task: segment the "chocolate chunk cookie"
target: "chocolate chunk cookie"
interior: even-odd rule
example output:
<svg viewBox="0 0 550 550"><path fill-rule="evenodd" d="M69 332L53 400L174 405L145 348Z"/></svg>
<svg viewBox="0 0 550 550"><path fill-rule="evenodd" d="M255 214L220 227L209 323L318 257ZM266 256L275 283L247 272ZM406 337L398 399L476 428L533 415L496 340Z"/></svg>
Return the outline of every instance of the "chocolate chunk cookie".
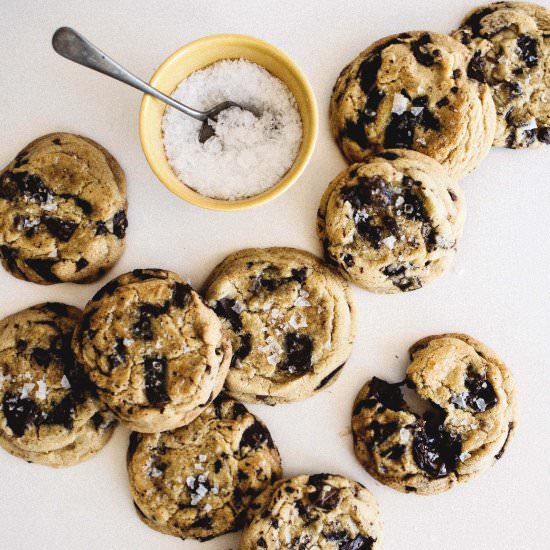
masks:
<svg viewBox="0 0 550 550"><path fill-rule="evenodd" d="M26 146L0 174L0 258L5 268L15 277L41 284L67 282L86 283L98 279L117 261L123 252L127 222L126 183L124 173L112 155L98 144L87 138L67 133L55 133L41 137Z"/></svg>
<svg viewBox="0 0 550 550"><path fill-rule="evenodd" d="M241 550L273 549L366 550L378 550L383 548L383 528L376 501L369 491L359 483L338 475L324 474L304 475L277 482L261 494L251 506L239 548Z"/></svg>
<svg viewBox="0 0 550 550"><path fill-rule="evenodd" d="M73 349L78 360L97 389L99 396L129 428L141 432L155 432L174 429L192 421L220 393L231 359L231 344L216 314L204 304L199 295L177 275L167 271L152 269L138 269L114 279L102 288L86 306L82 320L74 335Z"/></svg>
<svg viewBox="0 0 550 550"><path fill-rule="evenodd" d="M418 289L441 275L452 263L464 222L464 203L462 191L436 160L416 152L402 149L385 151L371 157L364 163L354 164L335 178L324 193L318 213L318 234L324 246L327 262L334 264L344 276L371 292L392 293Z"/></svg>
<svg viewBox="0 0 550 550"><path fill-rule="evenodd" d="M404 382L392 384L375 377L363 387L356 398L353 410L352 426L356 456L370 474L384 484L403 492L414 492L427 495L442 492L477 475L501 458L517 424L516 395L514 383L508 369L492 351L472 337L462 334L443 334L422 339L410 348L411 362ZM406 400L405 387L414 390L426 409L423 413L413 410Z"/></svg>
<svg viewBox="0 0 550 550"><path fill-rule="evenodd" d="M472 54L466 47L448 36L426 32L410 32L383 38L367 48L342 71L334 87L330 107L330 115L332 132L345 157L351 162L363 161L372 153L383 149L400 148L413 149L437 160L455 177L461 177L476 167L488 153L494 138L496 120L495 109L488 86L471 77L468 70Z"/></svg>
<svg viewBox="0 0 550 550"><path fill-rule="evenodd" d="M532 147L550 143L550 11L539 5L523 2L496 2L475 9L469 13L453 36L472 49L473 55L468 67L469 74L478 81L487 83L491 89L497 112L497 129L493 145L514 148Z"/></svg>
<svg viewBox="0 0 550 550"><path fill-rule="evenodd" d="M223 319L232 336L233 358L226 384L229 393L237 399L249 402L281 403L305 398L335 382L350 353L355 333L352 300L348 285L314 256L306 252L290 248L245 249L230 255L215 269L205 287L205 295L208 303Z"/></svg>
<svg viewBox="0 0 550 550"><path fill-rule="evenodd" d="M69 466L87 459L101 449L109 441L116 423L113 415L91 394L83 376L74 363L70 345L72 332L82 316L79 309L59 303L43 303L16 313L0 321L0 446L12 454L28 461L55 467Z"/></svg>
<svg viewBox="0 0 550 550"><path fill-rule="evenodd" d="M206 540L242 527L245 512L254 497L282 475L280 457L266 426L238 402L219 395L190 425L171 431L153 434L132 433L128 455L128 471L131 490L139 516L147 525L161 532L179 537Z"/></svg>

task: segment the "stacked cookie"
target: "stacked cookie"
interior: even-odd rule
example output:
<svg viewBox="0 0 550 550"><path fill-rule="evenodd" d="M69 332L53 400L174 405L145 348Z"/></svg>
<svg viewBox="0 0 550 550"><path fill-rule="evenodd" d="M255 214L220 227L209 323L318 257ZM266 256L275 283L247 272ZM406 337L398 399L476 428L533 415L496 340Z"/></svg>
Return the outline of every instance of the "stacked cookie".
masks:
<svg viewBox="0 0 550 550"><path fill-rule="evenodd" d="M322 198L318 214L318 234L323 243L326 259L334 264L343 276L372 292L391 293L418 289L438 277L451 265L464 221L464 202L456 180L477 167L493 145L514 148L531 147L550 142L550 102L547 97L550 74L550 12L538 5L516 2L498 2L472 11L452 37L431 32L407 32L381 39L359 54L340 74L334 87L330 105L330 119L333 136L347 160L354 163L332 181Z"/></svg>

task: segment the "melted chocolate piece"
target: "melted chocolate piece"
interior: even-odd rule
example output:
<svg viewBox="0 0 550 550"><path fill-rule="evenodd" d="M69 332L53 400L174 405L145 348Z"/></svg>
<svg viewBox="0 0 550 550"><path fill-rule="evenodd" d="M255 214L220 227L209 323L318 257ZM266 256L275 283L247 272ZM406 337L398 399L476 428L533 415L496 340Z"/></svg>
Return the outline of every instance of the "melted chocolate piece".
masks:
<svg viewBox="0 0 550 550"><path fill-rule="evenodd" d="M435 58L433 54L428 51L426 47L428 44L432 43L432 37L428 34L422 34L418 40L410 42L410 46L414 56L417 61L421 64L428 67L432 66L435 62Z"/></svg>
<svg viewBox="0 0 550 550"><path fill-rule="evenodd" d="M314 483L315 491L309 494L310 501L315 506L325 511L330 511L335 509L339 504L341 499L340 495L340 491L338 488L327 485L321 480L317 483ZM309 482L311 485L311 476Z"/></svg>
<svg viewBox="0 0 550 550"><path fill-rule="evenodd" d="M361 148L366 149L370 143L365 130L365 125L370 122L370 118L363 112L358 112L357 121L355 122L350 119L346 120L345 126L341 134L341 137L345 137L357 143Z"/></svg>
<svg viewBox="0 0 550 550"><path fill-rule="evenodd" d="M23 436L27 426L34 423L40 416L40 409L32 399L28 398L22 398L20 394L10 393L6 393L3 400L2 404L4 416L8 425L16 437Z"/></svg>
<svg viewBox="0 0 550 550"><path fill-rule="evenodd" d="M268 429L261 423L259 421L255 420L253 424L246 429L243 433L239 446L241 449L248 448L252 450L256 450L266 442L269 448L273 448L274 444Z"/></svg>
<svg viewBox="0 0 550 550"><path fill-rule="evenodd" d="M510 438L511 433L514 427L513 421L508 424L508 431L507 436L502 447L499 451L495 456L495 459L498 460L502 457L504 453Z"/></svg>
<svg viewBox="0 0 550 550"><path fill-rule="evenodd" d="M56 302L48 302L44 304L43 303L42 308L50 311L55 314L63 317L68 315L68 309L66 305L62 303Z"/></svg>
<svg viewBox="0 0 550 550"><path fill-rule="evenodd" d="M485 60L481 57L481 53L478 49L472 57L468 65L467 70L467 76L481 83L485 83L486 81L484 70L485 70Z"/></svg>
<svg viewBox="0 0 550 550"><path fill-rule="evenodd" d="M215 313L219 316L224 318L228 320L232 327L234 331L239 332L242 328L242 323L240 318L240 314L235 311L234 307L236 303L236 300L229 298L223 297L216 302L214 309Z"/></svg>
<svg viewBox="0 0 550 550"><path fill-rule="evenodd" d="M339 538L329 538L330 535L325 535L325 539L333 541L340 543L338 545L339 550L372 550L373 545L376 540L371 537L365 537L364 535L358 534L355 538L351 539L348 534L344 531L338 533L332 534L336 537L341 537Z"/></svg>
<svg viewBox="0 0 550 550"><path fill-rule="evenodd" d="M240 337L240 345L233 355L231 363L231 367L235 367L236 362L243 359L248 356L251 350L251 334L245 334Z"/></svg>
<svg viewBox="0 0 550 550"><path fill-rule="evenodd" d="M293 374L295 373L302 374L311 370L312 369L311 356L313 345L311 338L307 335L303 335L296 333L287 333L285 336L285 345L287 357L286 362L278 367L282 370Z"/></svg>
<svg viewBox="0 0 550 550"><path fill-rule="evenodd" d="M104 222L100 221L96 223L96 231L95 235L97 236L104 235L108 233L108 230Z"/></svg>
<svg viewBox="0 0 550 550"><path fill-rule="evenodd" d="M101 299L105 296L111 296L114 292L120 285L119 281L116 278L105 285L99 290L96 293L92 298L92 301L97 301Z"/></svg>
<svg viewBox="0 0 550 550"><path fill-rule="evenodd" d="M384 424L382 424L376 420L374 420L368 425L367 429L372 430L373 435L369 442L369 446L371 449L375 446L385 441L393 434L399 429L399 424L394 421Z"/></svg>
<svg viewBox="0 0 550 550"><path fill-rule="evenodd" d="M315 391L317 391L321 389L329 383L341 370L344 367L345 363L338 367L330 373L324 378L323 378L319 384L315 389Z"/></svg>
<svg viewBox="0 0 550 550"><path fill-rule="evenodd" d="M413 144L415 130L417 123L417 119L410 111L406 111L400 114L392 113L391 115L391 119L385 131L384 146L386 148L411 148Z"/></svg>
<svg viewBox="0 0 550 550"><path fill-rule="evenodd" d="M173 291L172 300L172 304L176 307L182 309L186 307L189 302L190 298L190 294L191 290L189 286L181 283L176 283Z"/></svg>
<svg viewBox="0 0 550 550"><path fill-rule="evenodd" d="M77 222L67 220L63 220L59 218L55 218L47 216L42 217L42 221L51 235L52 235L62 242L68 242L71 238L78 226Z"/></svg>
<svg viewBox="0 0 550 550"><path fill-rule="evenodd" d="M80 258L76 263L76 271L78 272L80 271L89 265L89 262L84 258Z"/></svg>
<svg viewBox="0 0 550 550"><path fill-rule="evenodd" d="M132 432L130 435L129 440L129 444L127 454L127 459L130 460L136 452L141 436L140 434L136 432Z"/></svg>
<svg viewBox="0 0 550 550"><path fill-rule="evenodd" d="M425 107L419 115L418 118L419 123L426 129L429 130L440 131L441 127L440 121L433 114L429 109Z"/></svg>
<svg viewBox="0 0 550 550"><path fill-rule="evenodd" d="M285 284L292 282L297 282L302 285L305 281L307 276L307 268L293 269L291 271L291 276L287 277L279 277L279 270L274 267L269 267L264 270L254 282L253 287L253 291L257 291L262 288L263 288L269 291L273 291Z"/></svg>
<svg viewBox="0 0 550 550"><path fill-rule="evenodd" d="M0 248L0 257L2 257L7 264L9 269L14 272L22 273L17 264L18 252L16 249L9 247L3 244Z"/></svg>
<svg viewBox="0 0 550 550"><path fill-rule="evenodd" d="M522 59L527 67L531 68L537 66L538 62L537 41L533 38L527 35L520 35L517 40L517 47L519 51L521 60Z"/></svg>
<svg viewBox="0 0 550 550"><path fill-rule="evenodd" d="M376 154L376 157L382 158L390 161L395 160L399 158L399 155L395 153L391 152L384 152Z"/></svg>
<svg viewBox="0 0 550 550"><path fill-rule="evenodd" d="M54 196L39 176L22 171L24 172L9 173L9 178L15 182L20 192L36 202L43 204Z"/></svg>
<svg viewBox="0 0 550 550"><path fill-rule="evenodd" d="M376 117L377 111L380 104L385 95L383 91L377 89L373 89L367 97L364 109L365 122L372 122Z"/></svg>
<svg viewBox="0 0 550 550"><path fill-rule="evenodd" d="M122 364L126 361L126 349L123 342L123 338L117 338L114 348L114 352L108 356L108 362L110 366L111 370L117 367Z"/></svg>
<svg viewBox="0 0 550 550"><path fill-rule="evenodd" d="M550 144L550 127L543 127L538 129L537 133L537 137L539 141L546 144Z"/></svg>
<svg viewBox="0 0 550 550"><path fill-rule="evenodd" d="M376 82L378 72L381 67L382 61L380 48L367 57L360 65L358 71L360 87L367 96Z"/></svg>
<svg viewBox="0 0 550 550"><path fill-rule="evenodd" d="M66 396L59 402L55 404L45 420L45 424L62 425L68 430L72 429L76 403L72 395L70 394Z"/></svg>
<svg viewBox="0 0 550 550"><path fill-rule="evenodd" d="M61 281L51 270L54 264L58 261L54 259L25 259L25 264L39 275L43 280L53 283L57 283Z"/></svg>
<svg viewBox="0 0 550 550"><path fill-rule="evenodd" d="M404 383L389 383L376 377L373 377L370 383L368 397L376 400L385 408L397 411L401 410L406 407L406 404L402 394L401 387Z"/></svg>
<svg viewBox="0 0 550 550"><path fill-rule="evenodd" d="M85 215L89 215L93 212L93 208L90 202L86 201L86 200L74 195L66 193L65 194L58 195L62 198L66 200L73 200L76 205L82 210Z"/></svg>
<svg viewBox="0 0 550 550"><path fill-rule="evenodd" d="M347 267L351 267L355 264L353 256L349 254L345 254L342 259L344 263Z"/></svg>
<svg viewBox="0 0 550 550"><path fill-rule="evenodd" d="M33 348L31 355L38 365L44 368L48 366L52 358L49 349L37 348Z"/></svg>
<svg viewBox="0 0 550 550"><path fill-rule="evenodd" d="M463 27L470 27L472 32L473 36L486 36L486 33L481 34L481 20L486 16L494 12L496 8L492 7L488 7L482 9L475 12L464 22Z"/></svg>
<svg viewBox="0 0 550 550"><path fill-rule="evenodd" d="M122 239L124 238L127 230L128 224L126 213L123 209L114 215L113 222L113 233L117 238Z"/></svg>
<svg viewBox="0 0 550 550"><path fill-rule="evenodd" d="M426 414L424 419L418 419L413 440L413 456L417 465L431 477L436 478L444 477L456 470L461 452L461 439L460 435L452 434L444 429L443 423L444 419L441 413L434 412L430 412Z"/></svg>
<svg viewBox="0 0 550 550"><path fill-rule="evenodd" d="M399 445L395 445L386 451L383 456L392 460L399 460L404 454L406 450L406 449L405 445L397 444Z"/></svg>
<svg viewBox="0 0 550 550"><path fill-rule="evenodd" d="M495 406L498 401L497 396L491 384L487 379L472 371L468 373L465 383L467 389L466 402L470 408L477 412L482 412Z"/></svg>
<svg viewBox="0 0 550 550"><path fill-rule="evenodd" d="M146 357L144 363L145 385L145 391L148 401L152 404L158 406L166 403L171 400L167 393L166 384L166 358L158 358Z"/></svg>

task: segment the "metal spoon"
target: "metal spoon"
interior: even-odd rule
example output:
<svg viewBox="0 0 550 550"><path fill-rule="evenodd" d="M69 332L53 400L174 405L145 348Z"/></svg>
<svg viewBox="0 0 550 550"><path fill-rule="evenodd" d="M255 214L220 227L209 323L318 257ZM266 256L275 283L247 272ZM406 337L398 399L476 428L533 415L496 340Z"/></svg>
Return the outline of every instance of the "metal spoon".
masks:
<svg viewBox="0 0 550 550"><path fill-rule="evenodd" d="M72 61L102 73L131 86L162 101L185 114L203 122L199 134L199 142L203 143L215 134L215 130L208 124L209 119L215 121L220 112L231 107L238 107L251 112L257 116L253 109L246 108L232 101L225 101L206 111L199 111L183 104L166 95L131 73L99 49L83 36L72 28L62 27L57 29L52 38L52 46L58 54Z"/></svg>

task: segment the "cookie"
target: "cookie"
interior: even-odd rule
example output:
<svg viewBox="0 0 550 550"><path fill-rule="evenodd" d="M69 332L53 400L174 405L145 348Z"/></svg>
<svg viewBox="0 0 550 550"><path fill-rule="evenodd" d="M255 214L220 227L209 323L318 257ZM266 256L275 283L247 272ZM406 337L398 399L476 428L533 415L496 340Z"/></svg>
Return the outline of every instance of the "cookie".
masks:
<svg viewBox="0 0 550 550"><path fill-rule="evenodd" d="M318 213L318 234L324 246L326 260L337 268L343 276L372 292L393 293L419 289L441 275L452 263L463 227L465 214L463 192L436 160L419 153L403 149L386 151L372 156L364 163L357 163L342 172L332 181L323 195Z"/></svg>
<svg viewBox="0 0 550 550"><path fill-rule="evenodd" d="M494 145L512 148L534 147L550 143L550 98L548 90L550 83L550 11L542 6L524 2L497 2L479 7L469 13L453 36L471 49L474 54L467 69L471 77L490 86L497 111L497 127Z"/></svg>
<svg viewBox="0 0 550 550"><path fill-rule="evenodd" d="M378 550L383 548L383 528L377 504L371 493L360 484L339 475L323 474L303 475L277 482L261 494L254 502L251 507L248 520L241 539L239 550L276 549L362 550Z"/></svg>
<svg viewBox="0 0 550 550"><path fill-rule="evenodd" d="M124 174L115 158L100 145L87 138L67 133L54 133L39 138L26 146L0 174L0 258L5 269L17 278L45 285L64 282L86 283L97 280L117 261L123 252L127 225L126 183Z"/></svg>
<svg viewBox="0 0 550 550"><path fill-rule="evenodd" d="M463 334L443 334L422 339L410 348L411 360L405 381L392 384L375 377L362 388L355 401L352 420L352 429L356 456L368 472L382 483L403 492L414 492L425 495L440 493L479 474L501 458L517 424L516 395L514 383L508 369L491 350L473 338ZM415 411L403 391L406 387L413 390L423 405Z"/></svg>
<svg viewBox="0 0 550 550"><path fill-rule="evenodd" d="M333 383L341 371L350 353L355 333L352 297L346 283L310 253L291 248L244 249L230 255L215 269L205 286L206 301L223 319L232 339L233 357L226 383L227 390L235 398L243 401L273 404L303 399Z"/></svg>
<svg viewBox="0 0 550 550"><path fill-rule="evenodd" d="M70 466L89 458L103 447L111 437L116 422L112 414L89 392L81 372L75 366L70 347L71 335L81 316L80 310L60 303L43 303L16 313L0 321L0 445L10 453L25 460L54 467Z"/></svg>
<svg viewBox="0 0 550 550"><path fill-rule="evenodd" d="M341 73L334 87L330 105L330 117L332 133L344 155L351 162L363 161L372 153L384 149L399 148L412 149L429 156L441 163L453 177L461 177L476 167L488 153L494 138L496 121L495 108L488 86L469 76L467 67L472 53L464 46L449 36L425 32L411 32L392 36L379 40L357 56Z"/></svg>
<svg viewBox="0 0 550 550"><path fill-rule="evenodd" d="M211 404L189 425L172 431L153 434L132 433L128 455L128 471L131 490L139 516L147 525L161 532L179 537L206 540L241 528L245 512L255 496L281 476L281 460L267 427L240 403L221 395Z"/></svg>
<svg viewBox="0 0 550 550"><path fill-rule="evenodd" d="M73 337L73 349L78 360L96 388L99 396L128 428L141 432L156 432L174 429L192 421L220 392L231 361L231 344L216 314L204 304L200 296L176 274L167 271L152 269L138 269L114 279L99 290L86 306L82 320Z"/></svg>

